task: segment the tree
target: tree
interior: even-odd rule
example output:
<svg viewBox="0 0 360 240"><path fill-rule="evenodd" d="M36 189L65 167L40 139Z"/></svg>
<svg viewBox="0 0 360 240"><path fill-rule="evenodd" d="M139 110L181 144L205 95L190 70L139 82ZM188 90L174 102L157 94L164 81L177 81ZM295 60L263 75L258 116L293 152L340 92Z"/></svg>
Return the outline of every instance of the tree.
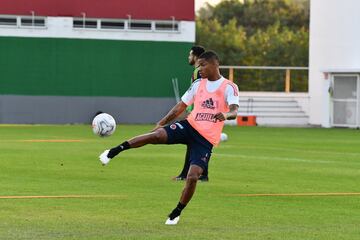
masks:
<svg viewBox="0 0 360 240"><path fill-rule="evenodd" d="M199 10L196 21L197 39L197 43L204 46L208 49L214 49L220 56L223 65L272 66L308 66L309 18L309 0L224 0L215 6L207 5L203 8ZM259 90L256 88L267 88L263 90L275 90L282 89L284 85L274 84L270 82L275 80L284 78L278 74L268 73L261 77L254 77L254 71L242 71L240 76L241 80L241 88L247 90ZM305 84L302 76L301 83L295 83L294 86L298 87L300 91L307 91L307 83ZM266 83L263 79L267 79L270 83Z"/></svg>
<svg viewBox="0 0 360 240"><path fill-rule="evenodd" d="M239 62L245 55L245 48L246 34L245 30L241 27L237 27L236 20L234 19L230 20L226 25L221 25L217 19L202 22L200 21L197 22L197 41L200 43L205 43L206 48L211 49L216 49L220 56L222 60L222 64L231 64L235 62Z"/></svg>

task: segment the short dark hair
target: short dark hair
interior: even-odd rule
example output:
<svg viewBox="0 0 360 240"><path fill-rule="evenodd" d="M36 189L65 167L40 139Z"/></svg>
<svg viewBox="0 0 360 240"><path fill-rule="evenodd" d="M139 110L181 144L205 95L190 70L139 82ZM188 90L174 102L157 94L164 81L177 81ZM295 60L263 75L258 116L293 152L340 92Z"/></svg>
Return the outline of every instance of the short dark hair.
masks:
<svg viewBox="0 0 360 240"><path fill-rule="evenodd" d="M216 60L214 61L220 62L219 58L216 52L211 50L210 51L206 51L199 56L199 59L203 59L207 61L212 60Z"/></svg>
<svg viewBox="0 0 360 240"><path fill-rule="evenodd" d="M198 57L203 53L205 52L205 48L199 45L196 45L191 48L192 52L192 54L196 56L197 57Z"/></svg>

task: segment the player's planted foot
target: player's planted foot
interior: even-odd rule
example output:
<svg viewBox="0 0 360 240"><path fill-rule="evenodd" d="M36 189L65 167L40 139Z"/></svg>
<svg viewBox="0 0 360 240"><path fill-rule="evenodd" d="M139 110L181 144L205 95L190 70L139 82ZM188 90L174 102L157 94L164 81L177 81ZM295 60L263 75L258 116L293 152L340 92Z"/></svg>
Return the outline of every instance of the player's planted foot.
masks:
<svg viewBox="0 0 360 240"><path fill-rule="evenodd" d="M181 211L187 206L179 202L176 208L174 209L173 210L169 215L169 217L165 223L167 225L176 225L178 222L180 217Z"/></svg>
<svg viewBox="0 0 360 240"><path fill-rule="evenodd" d="M172 220L169 218L166 220L165 224L168 225L176 225L178 222L180 218L180 216L177 217Z"/></svg>

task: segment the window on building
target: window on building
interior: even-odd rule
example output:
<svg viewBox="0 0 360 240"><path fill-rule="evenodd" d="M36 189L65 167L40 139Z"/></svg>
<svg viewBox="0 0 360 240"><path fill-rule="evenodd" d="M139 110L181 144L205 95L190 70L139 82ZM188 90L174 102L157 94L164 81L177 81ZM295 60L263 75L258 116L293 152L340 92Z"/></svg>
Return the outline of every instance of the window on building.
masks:
<svg viewBox="0 0 360 240"><path fill-rule="evenodd" d="M21 17L20 24L23 27L45 27L45 17Z"/></svg>
<svg viewBox="0 0 360 240"><path fill-rule="evenodd" d="M101 23L101 29L124 29L125 27L125 22L123 21L114 21L106 20L102 20Z"/></svg>
<svg viewBox="0 0 360 240"><path fill-rule="evenodd" d="M176 22L156 22L155 25L155 30L158 31L178 31L179 27L178 23Z"/></svg>
<svg viewBox="0 0 360 240"><path fill-rule="evenodd" d="M76 28L81 28L96 29L97 27L97 21L95 20L90 20L78 19L74 19L73 22L73 27Z"/></svg>
<svg viewBox="0 0 360 240"><path fill-rule="evenodd" d="M0 17L0 26L17 26L17 18L15 17Z"/></svg>
<svg viewBox="0 0 360 240"><path fill-rule="evenodd" d="M132 22L132 20L129 24L129 29L132 30L150 30L152 29L151 25L152 26L151 22L134 22L136 21Z"/></svg>

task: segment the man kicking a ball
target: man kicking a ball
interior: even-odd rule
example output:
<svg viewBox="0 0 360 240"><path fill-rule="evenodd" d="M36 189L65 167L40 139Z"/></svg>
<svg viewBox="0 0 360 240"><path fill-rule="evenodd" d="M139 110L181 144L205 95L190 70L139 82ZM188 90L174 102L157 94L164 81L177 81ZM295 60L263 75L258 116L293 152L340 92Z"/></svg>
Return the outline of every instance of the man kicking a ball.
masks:
<svg viewBox="0 0 360 240"><path fill-rule="evenodd" d="M216 53L212 51L207 51L200 55L199 60L200 67L199 71L202 78L194 82L188 90L182 97L180 102L173 107L165 117L158 122L154 130L149 133L137 136L109 150L105 150L100 156L100 161L105 165L113 158L121 152L128 149L141 147L147 144L184 144L188 146L190 150L190 168L187 174L185 186L181 194L180 201L170 214L165 224L169 225L173 225L177 224L181 213L193 196L199 176L207 169L213 146L219 144L220 137L225 119L236 119L238 108L238 86L220 75L219 66L219 59ZM185 111L186 107L194 103L194 109L186 120L179 121L169 125L175 118Z"/></svg>

